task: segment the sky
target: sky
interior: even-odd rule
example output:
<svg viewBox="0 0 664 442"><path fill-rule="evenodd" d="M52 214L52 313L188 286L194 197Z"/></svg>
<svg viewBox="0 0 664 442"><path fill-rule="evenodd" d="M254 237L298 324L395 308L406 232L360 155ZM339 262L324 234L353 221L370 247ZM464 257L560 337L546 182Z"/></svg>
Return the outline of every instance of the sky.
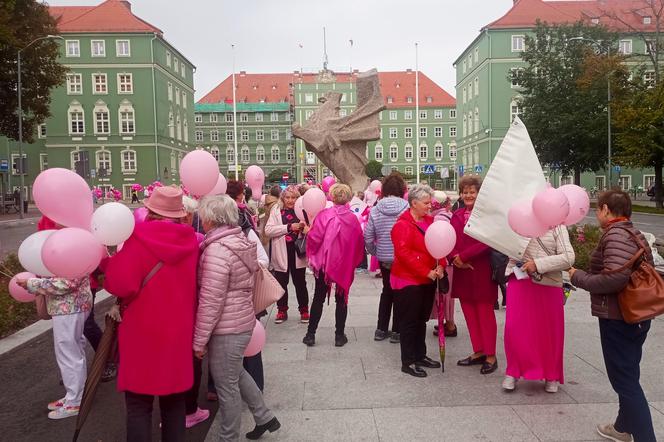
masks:
<svg viewBox="0 0 664 442"><path fill-rule="evenodd" d="M162 30L165 38L196 66L195 83L197 101L232 73L234 52L236 73L242 70L252 73L291 72L302 68L308 72L321 70L323 65L323 27L326 27L328 67L334 71L347 71L351 67L363 71L374 67L381 71L416 69L415 43L418 43L418 68L451 94L455 96L455 73L452 64L461 53L477 36L482 27L504 15L513 4L513 0L289 0L130 0L134 14ZM81 5L98 5L100 0L53 0L47 3L56 6Z"/></svg>

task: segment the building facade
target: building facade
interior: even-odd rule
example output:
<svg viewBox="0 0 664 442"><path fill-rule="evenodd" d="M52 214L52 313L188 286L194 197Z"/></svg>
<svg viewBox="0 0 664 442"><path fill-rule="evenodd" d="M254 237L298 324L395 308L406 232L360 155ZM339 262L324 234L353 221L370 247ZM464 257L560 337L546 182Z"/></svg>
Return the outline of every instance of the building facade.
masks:
<svg viewBox="0 0 664 442"><path fill-rule="evenodd" d="M32 182L39 172L49 167L60 167L74 170L86 179L89 185L122 190L125 198L130 198L132 184L148 184L158 179L167 184L178 182L177 172L181 158L194 147L194 65L164 38L162 31L134 15L128 1L108 0L95 7L50 7L51 14L59 19L58 28L62 38L60 60L69 69L65 84L51 92L51 117L39 127L35 144L24 145L26 197L30 198ZM7 185L10 190L19 184L18 143L5 139L5 153L11 161Z"/></svg>
<svg viewBox="0 0 664 442"><path fill-rule="evenodd" d="M615 29L617 23L607 18L604 9L611 8L624 15L624 0L571 2L565 1L515 0L513 7L501 18L485 26L477 37L461 54L454 63L456 72L457 120L457 141L460 173L472 172L485 174L502 142L512 120L521 112L518 102L520 91L518 80L511 80L511 73L525 67L520 54L525 50L525 36L532 35L537 19L552 25L584 20L591 24L603 24ZM647 189L654 181L654 171L645 169L629 169L614 163L612 174L614 183L626 190L633 190L639 187ZM645 43L638 34L623 31L618 50L626 54L646 54ZM607 170L582 174L581 185L589 189L595 188L599 190L609 187ZM654 18L641 14L631 14L622 18L634 27L647 32ZM549 181L556 186L573 183L573 176L562 174L543 165Z"/></svg>

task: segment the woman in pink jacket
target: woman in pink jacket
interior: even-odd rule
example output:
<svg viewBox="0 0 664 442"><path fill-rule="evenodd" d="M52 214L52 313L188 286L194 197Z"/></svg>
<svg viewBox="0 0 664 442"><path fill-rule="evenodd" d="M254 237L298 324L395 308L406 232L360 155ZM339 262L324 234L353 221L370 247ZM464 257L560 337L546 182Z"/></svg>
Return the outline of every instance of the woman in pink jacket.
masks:
<svg viewBox="0 0 664 442"><path fill-rule="evenodd" d="M256 322L253 303L253 291L258 264L256 244L247 239L238 224L238 211L235 202L227 195L203 198L199 210L199 214L206 236L202 244L198 275L199 288L199 301L196 319L193 348L197 357L202 359L209 350L209 363L218 396L221 419L220 441L238 441L242 409L242 400L246 401L257 425L254 430L246 434L247 439L259 439L265 431L274 432L280 428L280 423L266 406L261 392L253 379L243 367L243 356Z"/></svg>
<svg viewBox="0 0 664 442"><path fill-rule="evenodd" d="M179 222L186 214L183 208L181 189L173 187L158 187L144 203L149 211L145 221L136 225L132 235L116 255L101 264L105 274L105 290L121 299L122 322L119 327L119 360L118 389L126 394L128 441L150 441L152 430L151 420L154 396L159 396L163 441L185 441L185 392L193 385L192 344L193 332L196 296L196 270L198 247L193 228Z"/></svg>

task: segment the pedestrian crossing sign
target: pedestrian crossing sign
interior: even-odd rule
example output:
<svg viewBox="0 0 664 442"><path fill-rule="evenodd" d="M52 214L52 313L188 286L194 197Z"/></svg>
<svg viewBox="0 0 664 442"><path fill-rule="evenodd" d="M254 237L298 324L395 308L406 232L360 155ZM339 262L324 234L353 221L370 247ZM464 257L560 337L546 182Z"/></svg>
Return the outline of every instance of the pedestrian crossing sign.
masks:
<svg viewBox="0 0 664 442"><path fill-rule="evenodd" d="M433 164L425 164L422 169L422 173L427 174L434 174L435 172L435 165Z"/></svg>

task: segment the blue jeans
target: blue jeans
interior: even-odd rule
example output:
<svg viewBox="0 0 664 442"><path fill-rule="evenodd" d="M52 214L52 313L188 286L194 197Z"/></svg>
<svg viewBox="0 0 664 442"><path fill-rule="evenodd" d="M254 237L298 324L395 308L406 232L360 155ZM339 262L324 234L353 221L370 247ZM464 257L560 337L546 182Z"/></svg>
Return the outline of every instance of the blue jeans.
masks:
<svg viewBox="0 0 664 442"><path fill-rule="evenodd" d="M617 431L630 433L636 442L655 442L656 438L654 432L651 415L648 403L640 384L640 363L642 355L642 347L645 341L651 324L650 320L635 324L629 324L621 320L599 319L599 327L603 354L608 377L613 388L619 397L619 411L614 426Z"/></svg>

